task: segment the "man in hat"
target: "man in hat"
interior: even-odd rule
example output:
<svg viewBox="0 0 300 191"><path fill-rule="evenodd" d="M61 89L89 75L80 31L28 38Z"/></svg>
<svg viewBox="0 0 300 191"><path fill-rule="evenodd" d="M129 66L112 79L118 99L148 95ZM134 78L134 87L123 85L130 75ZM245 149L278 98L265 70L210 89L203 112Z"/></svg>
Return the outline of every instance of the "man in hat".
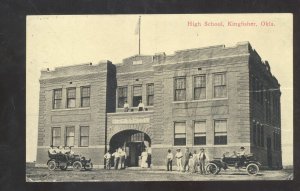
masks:
<svg viewBox="0 0 300 191"><path fill-rule="evenodd" d="M204 153L204 148L202 148L200 149L199 158L199 164L200 172L201 174L205 174L206 173L205 170L205 163L207 158L205 152Z"/></svg>
<svg viewBox="0 0 300 191"><path fill-rule="evenodd" d="M175 156L177 164L177 171L182 171L182 161L183 155L181 151L182 150L178 148L176 151L177 151Z"/></svg>
<svg viewBox="0 0 300 191"><path fill-rule="evenodd" d="M240 150L237 154L240 159L239 166L242 166L243 165L246 158L245 157L245 149L242 145L242 147L240 147Z"/></svg>
<svg viewBox="0 0 300 191"><path fill-rule="evenodd" d="M168 170L172 171L172 165L173 155L170 149L168 149L167 160L167 171L170 171Z"/></svg>

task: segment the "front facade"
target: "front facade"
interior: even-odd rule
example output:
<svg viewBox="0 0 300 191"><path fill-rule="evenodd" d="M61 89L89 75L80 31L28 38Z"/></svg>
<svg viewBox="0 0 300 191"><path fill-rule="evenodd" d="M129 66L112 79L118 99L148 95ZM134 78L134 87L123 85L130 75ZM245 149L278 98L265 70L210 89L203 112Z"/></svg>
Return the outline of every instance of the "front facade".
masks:
<svg viewBox="0 0 300 191"><path fill-rule="evenodd" d="M175 152L178 147L183 151L187 147L192 151L205 148L209 157L219 157L226 152L232 152L244 146L247 152L254 153L264 166L272 168L281 168L282 164L281 159L280 91L278 82L271 72L268 62L262 62L259 56L247 41L232 47L216 46L178 51L171 55L160 53L150 56L138 55L124 59L122 63L114 64L108 61L104 61L96 65L89 64L57 68L53 71L42 71L41 78L39 128L37 164L46 164L48 158L47 151L50 145L59 146L69 145L74 146L73 150L91 158L96 165L103 166L104 162L103 157L106 150L114 150L119 147L124 148L128 156L127 161L127 166L139 166L141 152L147 147L152 147L152 167L158 167L165 166L165 158L168 148ZM138 106L141 99L145 107L143 111L139 111ZM129 110L125 113L124 108L125 101L129 106Z"/></svg>

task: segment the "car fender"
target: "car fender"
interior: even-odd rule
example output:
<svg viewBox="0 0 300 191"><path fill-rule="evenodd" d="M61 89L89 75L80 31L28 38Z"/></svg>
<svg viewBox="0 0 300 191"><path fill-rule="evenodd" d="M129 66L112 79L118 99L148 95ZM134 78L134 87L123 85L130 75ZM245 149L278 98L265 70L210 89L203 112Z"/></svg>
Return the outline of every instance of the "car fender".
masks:
<svg viewBox="0 0 300 191"><path fill-rule="evenodd" d="M249 161L244 165L246 166L252 163L257 164L255 165L261 166L261 163L260 163L256 161Z"/></svg>

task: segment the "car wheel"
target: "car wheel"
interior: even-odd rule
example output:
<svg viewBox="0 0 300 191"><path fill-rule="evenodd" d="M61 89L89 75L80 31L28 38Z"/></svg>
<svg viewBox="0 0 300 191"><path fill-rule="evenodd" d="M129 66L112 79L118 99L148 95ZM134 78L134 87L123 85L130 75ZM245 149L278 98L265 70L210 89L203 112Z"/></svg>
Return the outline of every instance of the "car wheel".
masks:
<svg viewBox="0 0 300 191"><path fill-rule="evenodd" d="M75 161L73 164L73 169L79 171L82 169L82 163L79 161Z"/></svg>
<svg viewBox="0 0 300 191"><path fill-rule="evenodd" d="M259 169L258 165L254 164L255 163L251 163L247 165L246 169L248 174L251 175L257 175L258 171L259 173Z"/></svg>
<svg viewBox="0 0 300 191"><path fill-rule="evenodd" d="M215 175L219 173L220 172L220 168L218 168L216 164L212 163L209 163L206 167L206 172L209 174L214 174Z"/></svg>
<svg viewBox="0 0 300 191"><path fill-rule="evenodd" d="M48 169L52 171L55 170L56 166L56 162L53 160L52 160L48 162Z"/></svg>

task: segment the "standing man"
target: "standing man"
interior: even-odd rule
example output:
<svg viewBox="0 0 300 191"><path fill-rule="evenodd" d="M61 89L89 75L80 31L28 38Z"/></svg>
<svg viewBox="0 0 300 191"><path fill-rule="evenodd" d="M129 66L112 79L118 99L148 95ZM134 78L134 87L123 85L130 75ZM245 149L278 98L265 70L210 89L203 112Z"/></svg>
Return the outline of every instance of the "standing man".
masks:
<svg viewBox="0 0 300 191"><path fill-rule="evenodd" d="M179 149L176 150L177 152L175 156L177 164L177 171L182 171L182 160L183 156L181 150Z"/></svg>
<svg viewBox="0 0 300 191"><path fill-rule="evenodd" d="M194 173L198 171L197 166L198 168L198 163L199 159L198 161L199 157L199 153L198 155L196 150L194 150L194 152L192 156L193 156L194 165L193 168L193 173Z"/></svg>
<svg viewBox="0 0 300 191"><path fill-rule="evenodd" d="M148 168L152 167L151 166L151 162L152 156L151 157L152 153L152 150L150 146L147 148L148 157L147 158Z"/></svg>
<svg viewBox="0 0 300 191"><path fill-rule="evenodd" d="M204 148L201 148L200 150L199 159L200 173L202 174L206 174L205 170L205 166L206 158L207 158L205 152L204 153Z"/></svg>
<svg viewBox="0 0 300 191"><path fill-rule="evenodd" d="M188 167L189 163L189 161L191 153L189 152L189 148L187 148L185 149L184 162L184 171L187 172L186 168Z"/></svg>
<svg viewBox="0 0 300 191"><path fill-rule="evenodd" d="M106 169L109 169L110 171L111 167L111 155L109 151L104 155L104 159L106 160Z"/></svg>
<svg viewBox="0 0 300 191"><path fill-rule="evenodd" d="M167 171L170 171L168 170L172 171L172 165L173 155L170 149L168 150L167 159Z"/></svg>
<svg viewBox="0 0 300 191"><path fill-rule="evenodd" d="M111 155L114 156L114 169L117 170L118 168L119 163L120 159L120 156L118 150L117 148L114 153Z"/></svg>
<svg viewBox="0 0 300 191"><path fill-rule="evenodd" d="M125 165L126 153L123 148L120 153L121 164L121 168L119 169L125 169Z"/></svg>

